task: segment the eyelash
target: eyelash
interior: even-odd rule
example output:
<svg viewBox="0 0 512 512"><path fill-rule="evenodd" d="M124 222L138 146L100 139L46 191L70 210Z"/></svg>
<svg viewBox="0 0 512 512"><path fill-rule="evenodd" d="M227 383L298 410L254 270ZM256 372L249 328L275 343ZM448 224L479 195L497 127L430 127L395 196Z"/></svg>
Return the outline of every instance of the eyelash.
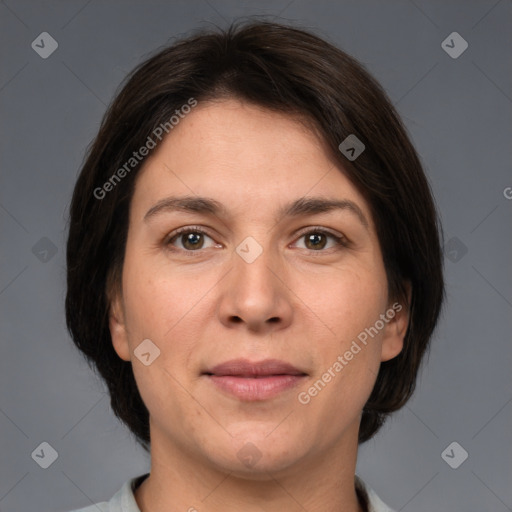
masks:
<svg viewBox="0 0 512 512"><path fill-rule="evenodd" d="M178 229L169 235L165 240L165 244L171 251L184 253L188 256L193 256L197 253L201 252L201 249L195 250L191 250L175 248L171 248L174 241L179 238L179 236L185 233L192 233L205 235L213 239L207 231L197 226L190 226L184 227ZM324 253L331 249L340 250L341 248L345 248L349 246L349 242L346 237L337 235L320 227L313 227L315 226L306 228L308 229L298 234L297 240L309 234L321 234L334 239L338 247L335 247L324 250L323 249L317 250L308 250L312 253Z"/></svg>

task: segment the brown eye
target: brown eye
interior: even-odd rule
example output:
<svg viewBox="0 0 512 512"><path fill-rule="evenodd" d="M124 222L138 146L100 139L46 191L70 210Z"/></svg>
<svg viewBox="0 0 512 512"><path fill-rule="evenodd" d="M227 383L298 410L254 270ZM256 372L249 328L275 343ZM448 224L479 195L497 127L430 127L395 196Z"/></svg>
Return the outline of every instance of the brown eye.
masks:
<svg viewBox="0 0 512 512"><path fill-rule="evenodd" d="M316 232L305 235L306 247L313 250L323 249L327 243L327 238L325 234Z"/></svg>
<svg viewBox="0 0 512 512"><path fill-rule="evenodd" d="M304 240L304 248L316 252L324 252L321 250L335 248L347 247L348 241L343 236L339 236L327 231L319 229L310 230L302 234L298 240Z"/></svg>
<svg viewBox="0 0 512 512"><path fill-rule="evenodd" d="M185 228L177 231L174 235L169 238L166 244L185 251L196 251L204 248L206 239L213 241L206 233L198 229Z"/></svg>
<svg viewBox="0 0 512 512"><path fill-rule="evenodd" d="M204 243L203 234L195 232L191 232L191 233L180 235L181 240L183 245L185 249L190 250L198 249L202 247Z"/></svg>

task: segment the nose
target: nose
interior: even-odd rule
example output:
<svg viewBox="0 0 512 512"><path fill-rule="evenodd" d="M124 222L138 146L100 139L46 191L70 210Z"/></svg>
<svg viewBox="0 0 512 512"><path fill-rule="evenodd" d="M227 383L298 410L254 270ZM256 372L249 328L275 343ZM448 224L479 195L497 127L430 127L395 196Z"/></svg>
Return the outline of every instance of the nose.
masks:
<svg viewBox="0 0 512 512"><path fill-rule="evenodd" d="M218 314L222 323L229 328L237 328L262 333L269 333L286 328L292 321L293 312L292 301L293 293L287 285L284 273L284 267L277 259L277 255L273 255L270 250L264 250L254 261L246 260L237 253L233 253L232 269L222 281L221 293L218 308Z"/></svg>

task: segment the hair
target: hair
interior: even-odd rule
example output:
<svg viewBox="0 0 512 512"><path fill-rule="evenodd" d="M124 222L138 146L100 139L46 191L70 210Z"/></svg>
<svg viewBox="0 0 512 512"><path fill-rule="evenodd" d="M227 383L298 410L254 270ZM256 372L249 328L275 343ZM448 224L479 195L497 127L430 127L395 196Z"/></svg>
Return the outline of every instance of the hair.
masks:
<svg viewBox="0 0 512 512"><path fill-rule="evenodd" d="M234 98L277 112L302 118L325 142L339 166L368 202L373 217L386 271L389 297L400 301L409 310L409 322L402 351L391 360L381 363L374 387L362 413L359 435L359 444L374 436L390 413L401 408L413 393L419 368L437 323L444 297L441 239L442 233L431 190L418 156L396 111L383 89L357 60L309 31L271 22L251 21L233 24L227 29L210 29L196 32L162 49L135 68L127 77L103 117L99 131L89 148L72 196L67 247L67 293L65 305L67 325L73 340L90 365L107 384L114 414L125 423L145 450L150 448L149 413L139 393L130 362L122 360L113 348L109 327L110 296L120 286L129 221L129 210L137 175L146 159L141 159L128 176L113 183L112 178L149 139L157 126L165 126L176 111L192 98L199 102ZM348 135L356 135L366 149L352 162L338 148ZM110 181L108 197L97 191Z"/></svg>

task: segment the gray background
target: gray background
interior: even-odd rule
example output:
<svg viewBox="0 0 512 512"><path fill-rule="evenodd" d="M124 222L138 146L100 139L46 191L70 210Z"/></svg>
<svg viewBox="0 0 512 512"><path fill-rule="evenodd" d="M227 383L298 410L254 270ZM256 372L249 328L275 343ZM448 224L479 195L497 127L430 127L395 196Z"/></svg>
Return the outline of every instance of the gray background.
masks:
<svg viewBox="0 0 512 512"><path fill-rule="evenodd" d="M512 84L512 1L314 1L293 0L252 2L220 0L168 1L5 1L0 2L1 72L0 76L1 156L0 214L2 243L0 282L1 331L0 386L0 512L31 511L63 511L110 498L125 480L149 470L149 459L110 411L107 393L73 346L64 325L66 215L71 193L86 147L96 133L103 112L125 74L154 49L193 28L215 24L224 26L235 17L257 14L294 21L312 29L359 59L382 83L404 119L429 175L444 223L448 301L426 365L420 375L417 392L407 406L389 420L377 437L361 447L358 472L390 506L402 512L443 510L471 512L512 510L512 450L511 327L512 289L510 225L512 202L505 197L511 184ZM60 46L48 59L42 59L30 45L43 31L49 32ZM458 469L452 469L440 455L451 442L457 441L470 455ZM58 451L58 459L47 469L40 468L30 455L44 441ZM470 44L461 56L453 60L440 45L455 30ZM454 450L452 460L459 458L460 448Z"/></svg>

